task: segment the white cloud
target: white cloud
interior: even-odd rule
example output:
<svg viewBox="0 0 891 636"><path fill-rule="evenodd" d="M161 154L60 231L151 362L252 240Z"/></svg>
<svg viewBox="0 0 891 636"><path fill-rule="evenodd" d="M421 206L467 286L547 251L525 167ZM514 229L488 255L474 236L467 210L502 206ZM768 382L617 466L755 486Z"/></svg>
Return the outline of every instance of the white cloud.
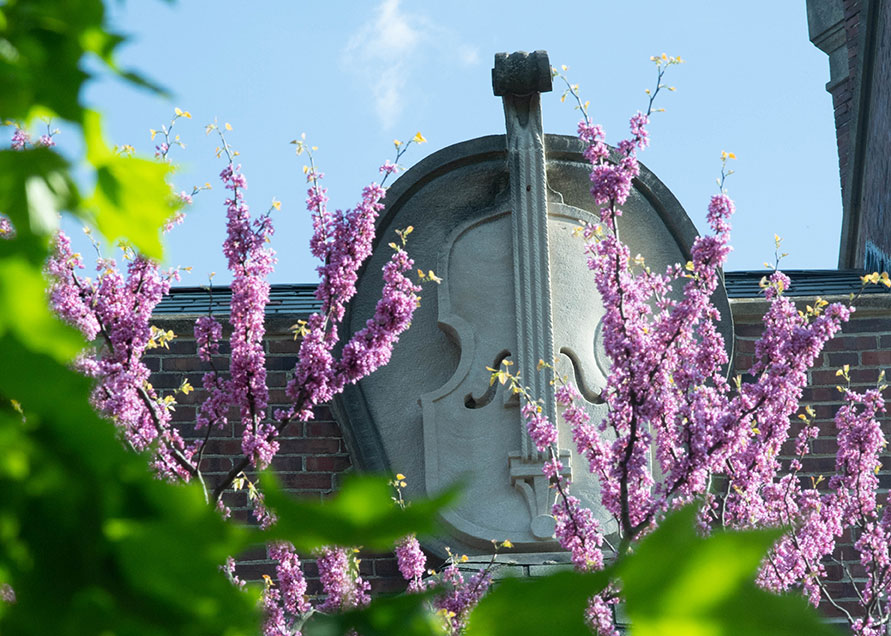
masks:
<svg viewBox="0 0 891 636"><path fill-rule="evenodd" d="M470 66L477 64L479 61L479 52L477 48L469 45L463 44L458 48L457 53L461 62L465 65Z"/></svg>
<svg viewBox="0 0 891 636"><path fill-rule="evenodd" d="M478 50L473 46L462 41L455 32L435 24L423 16L406 12L400 5L400 0L382 0L371 21L356 32L349 40L343 54L343 64L366 84L373 97L376 114L384 128L391 129L400 117L412 76L422 64L431 69L433 63L473 65L479 62Z"/></svg>

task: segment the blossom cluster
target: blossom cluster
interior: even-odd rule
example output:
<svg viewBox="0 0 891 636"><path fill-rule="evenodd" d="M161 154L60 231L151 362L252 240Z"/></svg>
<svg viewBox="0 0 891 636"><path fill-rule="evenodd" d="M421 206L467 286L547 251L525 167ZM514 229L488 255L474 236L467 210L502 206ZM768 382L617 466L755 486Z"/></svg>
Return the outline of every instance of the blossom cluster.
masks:
<svg viewBox="0 0 891 636"><path fill-rule="evenodd" d="M48 292L50 305L59 317L80 330L87 341L94 343L77 358L76 368L96 381L90 399L96 410L112 420L117 426L125 443L138 452L152 450L151 464L161 478L189 481L196 473L192 460L196 448L187 446L178 429L171 422L175 398L171 395L161 396L150 383L150 371L142 359L146 350L167 344L174 334L156 329L150 324L152 312L169 290L172 283L179 280L179 269L172 269L162 272L157 263L136 252L129 245L120 245L126 266L122 269L114 259L98 257L95 264L96 277L83 276L86 266L81 255L72 251L70 238L61 231L53 238L53 250L45 266L45 273L50 283ZM13 149L24 150L32 140L23 128L16 126L12 140ZM55 146L54 135L59 132L47 126L47 130L34 145L45 147ZM179 390L187 392L192 388L185 382ZM15 235L10 227L8 234Z"/></svg>
<svg viewBox="0 0 891 636"><path fill-rule="evenodd" d="M605 313L601 333L610 368L602 397L608 409L602 421L593 423L571 384L559 383L555 396L576 448L600 483L600 506L613 517L620 536L619 554L652 529L672 509L695 500L703 501L699 517L701 528L793 527L772 550L758 578L762 586L779 592L797 586L815 605L827 597L825 562L838 555L838 541L849 532L868 576L864 583L849 577L861 600L862 616L846 614L856 634L882 634L889 619L889 547L891 514L882 512L877 497L879 455L886 443L876 417L885 410L880 388L861 393L848 389L835 421L838 432L836 471L823 490L801 477L802 461L818 431L807 415L796 436L791 425L807 382L807 373L827 343L850 317L853 307L818 300L817 307L801 313L785 294L791 280L777 269L761 282L769 306L748 381L728 382L726 346L717 325L721 315L710 300L720 284L720 271L730 251L730 219L735 206L723 189L709 200L707 219L712 234L695 239L688 263L654 273L621 239L619 218L640 170L636 153L648 145L649 112L631 117L630 136L614 148L607 146L603 129L584 118L578 131L591 165L591 191L601 222L583 227L587 257ZM544 418L532 397L519 388L525 400L522 410L529 436L538 449L551 453L543 468L558 493L552 512L557 522L556 537L579 569L603 567L604 531L574 496L557 460L557 424ZM609 599L594 597L589 604L589 619L599 633L615 633ZM781 452L792 445L797 457L783 461Z"/></svg>
<svg viewBox="0 0 891 636"><path fill-rule="evenodd" d="M440 576L440 584L442 592L434 598L433 606L442 616L446 632L451 636L456 636L463 633L467 625L468 617L471 611L488 590L492 583L492 571L488 568L479 569L466 579L453 559L443 570Z"/></svg>
<svg viewBox="0 0 891 636"><path fill-rule="evenodd" d="M113 420L119 429L125 442L137 452L155 448L153 464L159 475L169 479L191 479L190 452L177 429L171 425L171 402L158 394L149 382L150 371L141 358L147 349L157 345L157 336L150 326L151 313L179 275L175 269L162 274L154 262L125 249L127 264L125 272L120 271L112 259L99 259L96 264L97 277L91 278L79 274L85 267L81 256L71 251L70 239L61 231L54 239L54 250L44 269L51 282L49 293L51 305L59 316L80 330L88 341L99 340L97 348L84 351L76 362L79 370L96 381L91 400L97 411Z"/></svg>
<svg viewBox="0 0 891 636"><path fill-rule="evenodd" d="M25 128L18 124L14 124L14 130L11 139L11 149L20 151L27 149L29 145L36 147L43 147L50 148L56 145L54 136L59 133L59 129L52 129L49 123L47 123L46 132L40 135L35 143Z"/></svg>
<svg viewBox="0 0 891 636"><path fill-rule="evenodd" d="M409 536L398 542L395 549L399 572L408 583L407 592L412 593L423 591L425 587L422 578L426 570L426 558L421 549L419 542L415 536Z"/></svg>
<svg viewBox="0 0 891 636"><path fill-rule="evenodd" d="M219 175L230 195L225 202L227 209L227 236L223 244L223 254L227 257L229 270L234 274L231 286L230 321L232 332L230 338L229 380L226 385L231 404L239 409L242 426L242 451L256 467L262 468L268 465L278 450L275 427L266 417L268 398L263 340L265 332L265 308L269 301L269 284L267 279L275 264L274 252L266 246L274 230L268 213L252 220L243 195L248 183L241 170L230 162ZM209 399L213 400L217 393L209 391ZM220 331L212 324L213 335Z"/></svg>
<svg viewBox="0 0 891 636"><path fill-rule="evenodd" d="M314 407L387 362L400 333L409 326L421 289L407 277L414 263L400 246L383 267L383 290L373 316L345 343L338 358L333 353L347 304L356 293L357 274L371 253L377 215L383 207L384 188L373 183L365 188L357 208L329 215L320 174L310 170L308 204L315 226L310 249L322 260L318 293L323 309L309 320L288 392L293 404L270 417L263 344L265 311L270 296L268 279L276 260L268 245L274 231L269 213L253 218L244 197L248 182L220 130L227 163L220 174L226 193L227 234L222 249L232 274L228 374L219 368L223 326L211 313L196 320L194 330L198 358L208 366L201 383L205 395L197 410L195 428L205 433L187 444L172 423L175 394L161 395L150 385L150 373L142 358L148 348L166 347L176 334L151 326L151 314L178 276L176 269L163 274L156 263L125 246L125 271L112 259L98 258L94 280L81 274L86 265L65 234L58 233L46 270L51 283L49 301L58 315L78 328L95 346L79 356L77 367L97 382L91 398L98 411L114 421L126 443L136 451L153 450L153 465L162 478L187 481L197 477L209 501L229 516L220 496L227 488L245 489L261 527L275 522L274 514L265 507L263 494L243 471L268 466L278 450L277 434L293 418L308 419ZM262 601L265 612L264 635L299 635L303 620L313 612L343 611L368 604L370 587L359 575L355 550L337 547L324 548L316 556L324 598L315 608L310 604L299 557L289 543L269 544L268 557L276 562L275 579L268 577ZM202 454L213 433L225 427L232 409L237 409L241 421L243 461L210 490L202 475ZM421 590L425 558L413 537L398 546L412 589ZM161 130L166 140L155 148L159 159L167 162L171 143L182 145L178 136L171 138L170 129L180 116L191 117L177 109L176 118ZM12 146L24 150L31 141L24 129L16 128ZM181 205L191 204L193 195L211 187L207 184L173 197ZM231 558L223 568L233 584L244 587ZM0 234L7 239L15 235L7 218L0 217ZM174 213L164 228L167 232L183 221L183 213ZM382 167L385 177L395 172L395 163ZM179 390L187 394L192 388L185 380ZM51 135L39 143L53 145Z"/></svg>
<svg viewBox="0 0 891 636"><path fill-rule="evenodd" d="M344 318L346 305L355 294L359 268L371 254L375 220L383 206L382 199L385 192L379 185L371 184L363 190L361 202L354 209L332 213L326 207L327 193L320 183L323 174L308 170L307 206L313 216L314 235L311 241L311 252L324 263L318 267L320 281L315 294L321 302L321 310L310 317L304 331L294 376L287 385L286 393L296 406L296 411L282 416L304 419L311 417L313 407L329 400L348 384L356 382L389 361L391 351L401 333L408 327L417 304L420 288L407 277L413 266L413 261L403 249L397 248L383 269L384 286L373 317L344 344L340 360L334 358L333 350L338 341L338 328Z"/></svg>
<svg viewBox="0 0 891 636"><path fill-rule="evenodd" d="M0 239L9 240L15 237L15 230L9 218L1 214L0 215Z"/></svg>
<svg viewBox="0 0 891 636"><path fill-rule="evenodd" d="M816 482L806 489L796 477L801 463L776 483L765 489L764 502L774 524L794 525L794 530L782 538L769 556L758 581L765 587L779 592L800 585L812 604L817 605L822 598L834 602L822 580L826 575L825 562L835 556L840 541L850 531L854 549L859 556L859 565L867 573L863 580L855 580L847 566L848 584L853 587L860 602L862 615L856 618L848 609L842 609L857 634L884 635L889 613L889 594L891 590L891 558L888 553L891 542L891 517L888 513L887 494L878 502L880 457L887 443L877 419L886 411L881 386L861 392L844 388L844 402L835 417L838 450L836 454L835 473L829 478L826 491L819 491ZM808 453L808 447L801 447L800 457Z"/></svg>
<svg viewBox="0 0 891 636"><path fill-rule="evenodd" d="M302 623L314 612L329 613L364 607L370 602L370 586L359 574L356 550L326 546L316 554L320 582L322 586L322 601L313 606L306 594L307 586L299 559L291 544L280 542L267 547L268 557L276 562L275 579L267 576L263 599L264 619L263 636L299 636ZM492 584L492 566L480 569L465 577L457 563L467 562L467 557L450 556L448 563L437 576L421 580L426 571L426 559L415 536L409 536L398 542L395 550L399 571L408 583L407 592L414 593L434 588L437 592L431 602L431 607L442 619L445 632L452 636L464 633L470 613Z"/></svg>
<svg viewBox="0 0 891 636"><path fill-rule="evenodd" d="M263 632L264 636L286 636L299 635L300 631L295 626L300 620L302 616L312 609L306 595L307 585L299 558L290 543L280 542L267 545L267 556L276 562L275 572L277 585L269 578L264 594L264 619Z"/></svg>
<svg viewBox="0 0 891 636"><path fill-rule="evenodd" d="M307 585L300 561L292 544L279 542L267 546L268 557L276 562L275 580L267 576L263 599L264 618L263 629L264 636L299 636L303 621L314 612L330 613L365 607L370 601L370 585L358 573L359 560L356 556L357 550L335 547L323 547L316 556L324 600L314 607L307 596Z"/></svg>

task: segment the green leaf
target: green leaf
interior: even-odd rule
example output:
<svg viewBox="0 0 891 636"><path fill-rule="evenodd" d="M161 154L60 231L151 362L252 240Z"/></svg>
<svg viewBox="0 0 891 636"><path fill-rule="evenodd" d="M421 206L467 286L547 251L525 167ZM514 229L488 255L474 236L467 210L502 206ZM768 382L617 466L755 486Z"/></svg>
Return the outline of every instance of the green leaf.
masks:
<svg viewBox="0 0 891 636"><path fill-rule="evenodd" d="M85 345L82 336L74 329L61 323L49 310L46 294L47 283L42 274L42 268L47 256L50 234L62 209L71 206L76 199L76 190L67 174L68 163L60 156L46 147L20 151L0 151L0 209L9 216L16 230L16 239L0 241L0 334L12 333L32 350L46 354L63 363L69 362Z"/></svg>
<svg viewBox="0 0 891 636"><path fill-rule="evenodd" d="M105 64L112 68L116 66L114 58L114 52L117 47L125 41L124 37L118 34L109 32L100 27L102 25L92 25L80 32L79 37L79 42L85 52L89 52L94 54L100 58Z"/></svg>
<svg viewBox="0 0 891 636"><path fill-rule="evenodd" d="M135 71L121 69L117 71L121 78L134 85L148 90L156 94L160 97L169 100L172 96L168 90L160 84ZM169 0L172 2L176 0Z"/></svg>
<svg viewBox="0 0 891 636"><path fill-rule="evenodd" d="M799 636L803 634L821 636L842 636L844 632L826 623L797 591L782 595L775 595L751 585L738 592L733 602L724 605L722 621L725 626L724 634L741 634L781 636Z"/></svg>
<svg viewBox="0 0 891 636"><path fill-rule="evenodd" d="M107 27L103 0L28 0L3 3L0 45L0 73L3 89L0 93L0 119L29 120L49 110L56 116L80 124L85 113L79 99L84 85L91 76L83 67L83 58L92 54L110 70L126 81L152 89L152 85L134 74L119 70L113 55L125 39Z"/></svg>
<svg viewBox="0 0 891 636"><path fill-rule="evenodd" d="M1 247L8 248L0 251L0 327L0 335L12 333L33 351L48 355L62 363L70 362L85 346L82 335L73 328L62 323L49 309L46 292L47 284L39 268L34 266L20 250L15 252L17 239Z"/></svg>
<svg viewBox="0 0 891 636"><path fill-rule="evenodd" d="M689 506L665 519L658 529L641 541L633 553L617 566L627 613L636 636L666 636L678 634L693 636L787 634L831 635L838 633L822 621L814 610L807 607L803 599L796 595L774 596L755 587L754 578L764 556L784 531L778 529L740 532L732 531L717 532L707 538L699 537L695 526L696 506Z"/></svg>
<svg viewBox="0 0 891 636"><path fill-rule="evenodd" d="M390 550L396 541L412 533L419 535L430 534L436 527L437 512L456 500L456 489L452 489L430 500L415 500L403 511L392 502L393 492L385 477L351 475L346 479L340 492L331 499L324 502L298 500L285 494L273 473L265 471L260 480L266 503L275 513L279 521L265 534L266 538L290 541L298 550L307 551L327 545L360 546L374 550Z"/></svg>
<svg viewBox="0 0 891 636"><path fill-rule="evenodd" d="M174 486L153 478L145 468L145 458L126 451L115 437L112 424L96 417L88 403L89 381L49 357L30 350L10 334L0 336L0 440L17 458L14 463L0 462L0 575L16 589L18 603L2 608L0 631L25 636L99 634L256 636L259 621L255 595L241 593L217 570L227 555L239 552L252 536L246 529L225 523L205 501L198 486ZM11 407L11 398L22 404L26 420Z"/></svg>
<svg viewBox="0 0 891 636"><path fill-rule="evenodd" d="M306 636L341 636L352 632L367 636L439 636L443 633L440 619L428 608L433 592L421 594L403 595L377 598L366 608L335 615L313 615L307 622L302 631Z"/></svg>
<svg viewBox="0 0 891 636"><path fill-rule="evenodd" d="M81 90L89 75L79 65L85 52L80 42L82 32L92 28L101 28L104 22L104 9L101 0L72 0L66 3L50 0L33 0L28 2L5 3L4 8L7 25L4 35L6 54L0 57L0 75L3 79L4 89L0 95L0 117L14 119L28 118L35 104L50 109L59 116L74 122L79 121L83 111L78 98Z"/></svg>
<svg viewBox="0 0 891 636"><path fill-rule="evenodd" d="M47 148L32 148L22 151L0 150L0 210L10 218L16 229L17 239L32 243L36 250L34 263L44 260L48 236L58 227L58 216L63 210L75 210L78 200L77 189L69 175L69 164L59 154Z"/></svg>
<svg viewBox="0 0 891 636"><path fill-rule="evenodd" d="M591 636L591 631L584 621L584 611L590 597L600 592L608 584L613 570L586 573L566 571L535 579L504 579L480 601L469 617L467 636L514 636L518 634L558 634L562 636Z"/></svg>
<svg viewBox="0 0 891 636"><path fill-rule="evenodd" d="M5 634L70 636L86 634L255 636L259 629L256 596L240 593L217 569L227 556L243 549L252 533L224 522L204 501L198 486L176 487L156 480L146 471L145 458L125 451L110 422L98 418L89 405L90 382L65 366L83 342L79 335L53 318L47 307L41 270L59 211L70 210L86 218L65 159L47 148L30 148L22 152L0 151L0 212L8 216L16 229L15 240L0 241L0 449L0 581L13 585L19 601L13 605L0 603L0 631ZM92 52L126 80L148 85L136 75L119 71L112 54L124 39L106 28L103 0L29 0L0 3L0 118L27 122L36 117L61 117L84 127L90 158L97 171L97 189L90 202L99 227L109 239L124 237L149 256L161 257L158 228L171 213L165 165L114 156L102 140L98 116L87 115L78 98L88 77L83 55Z"/></svg>
<svg viewBox="0 0 891 636"><path fill-rule="evenodd" d="M106 144L102 136L100 115L90 111L84 119L84 130L88 159L96 168L97 182L95 192L84 204L95 212L95 220L98 228L110 242L122 238L128 240L141 252L151 258L160 259L163 253L159 235L162 224L174 214L177 208L166 180L169 166L151 160L115 155Z"/></svg>

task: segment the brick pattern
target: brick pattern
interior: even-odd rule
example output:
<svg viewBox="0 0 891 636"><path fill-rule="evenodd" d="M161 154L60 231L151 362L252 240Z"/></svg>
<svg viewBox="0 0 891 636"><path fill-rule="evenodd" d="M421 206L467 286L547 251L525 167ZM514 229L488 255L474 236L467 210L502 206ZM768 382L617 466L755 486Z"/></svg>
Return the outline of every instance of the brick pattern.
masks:
<svg viewBox="0 0 891 636"><path fill-rule="evenodd" d="M308 422L292 422L279 438L280 450L272 465L286 490L300 497L322 500L336 492L343 474L351 470L352 463L339 426L334 420L327 406L316 409L315 418ZM153 372L151 382L164 393L180 386L184 379L197 389L188 395L179 395L173 418L188 440L197 437L194 427L196 410L202 399L202 375L211 367L197 358L191 321L178 316L174 318L157 317L153 324L174 331L178 337L164 350L148 352L147 363ZM265 343L271 409L284 407L286 400L284 391L290 371L294 368L299 345L286 328L301 316L267 320L268 336ZM225 430L212 433L200 466L210 489L220 482L241 456L239 415L234 409ZM401 591L406 588L392 554L361 554L360 570L376 594ZM267 559L262 548L238 556L237 574L248 581L259 581L264 573L272 576L274 564ZM246 494L241 492L226 495L223 502L232 509L232 518L248 523L253 522ZM315 560L301 557L308 582L308 594L321 593ZM228 369L229 344L224 341L220 347L220 356L213 362L222 372ZM253 473L248 470L248 477L254 479Z"/></svg>
<svg viewBox="0 0 891 636"><path fill-rule="evenodd" d="M875 386L880 371L885 369L891 372L891 302L885 301L877 307L861 308L834 339L829 342L809 375L809 386L804 390L803 403L813 406L821 431L820 436L814 441L812 454L804 462L803 476L817 478L821 475L830 475L835 468L836 439L833 418L841 403L837 386L842 383L835 372L846 363L851 366L850 375L853 387L863 389ZM734 366L741 374L752 365L756 339L761 333L760 320L753 316L762 315L766 304L762 307L750 307L745 317L736 317L736 342ZM841 565L827 565L829 580L827 587L836 599L850 610L856 610L857 604L853 589L845 583L846 578ZM855 577L862 577L864 572L848 537L842 549L842 556ZM886 492L891 485L891 462L887 462L879 472L880 488ZM821 609L833 619L842 619L842 613L825 602ZM886 416L881 420L886 434L891 432L891 420ZM798 433L800 421L794 420L790 432L793 438ZM814 299L802 299L801 308ZM792 453L792 442L784 452Z"/></svg>
<svg viewBox="0 0 891 636"><path fill-rule="evenodd" d="M806 475L829 474L834 468L835 440L832 419L840 403L835 372L841 365L850 364L854 386L874 385L880 369L891 367L891 302L884 296L870 301L826 348L810 375L811 385L805 391L804 400L815 408L823 432L814 445L814 453L806 465ZM281 438L281 450L273 464L285 487L298 496L322 500L337 490L343 474L353 467L339 427L327 407L321 407L311 422L292 424ZM195 342L191 335L191 322L180 319L163 319L155 322L180 334L167 350L155 353L148 358L154 386L171 390L187 378L193 386L200 387L204 367L195 354ZM277 407L284 402L284 387L290 370L295 364L298 345L287 331L287 326L297 320L297 316L268 321L266 345L271 401ZM761 332L760 318L767 306L762 302L747 299L731 304L736 324L735 369L742 374L752 365L755 341ZM213 436L201 468L212 486L232 467L232 458L241 456L236 424L230 424L226 431ZM363 554L360 568L375 593L402 591L405 587L392 554ZM238 572L245 579L258 580L273 570L261 548L239 556ZM194 419L196 406L201 398L198 391L182 397L173 418L188 431ZM839 566L829 566L834 582L829 585L845 603L854 604L852 592L842 584L843 575ZM248 522L250 515L245 495L239 494L225 499L236 518ZM312 558L304 561L311 595L319 592L318 571ZM891 466L880 471L881 487L891 488ZM217 365L225 369L227 346L224 342ZM838 618L838 611L826 607L828 615ZM806 298L796 299L803 304L814 300ZM855 563L851 566L856 575L860 567ZM850 548L845 557L852 558L854 553ZM232 421L237 422L237 414L233 413Z"/></svg>
<svg viewBox="0 0 891 636"><path fill-rule="evenodd" d="M851 82L850 76L843 81L838 83L831 91L836 129L837 145L839 164L840 185L844 197L846 189L848 162L848 150L850 146L850 127L853 110Z"/></svg>
<svg viewBox="0 0 891 636"><path fill-rule="evenodd" d="M858 262L862 262L866 240L871 241L883 254L886 259L891 255L891 190L887 187L891 180L891 102L891 3L886 1L878 3L875 29L875 53L871 77L862 79L870 82L870 94L868 108L869 117L866 132L865 160L863 166L861 202L862 229L858 251Z"/></svg>
<svg viewBox="0 0 891 636"><path fill-rule="evenodd" d="M833 84L830 90L832 94L841 186L846 215L859 210L857 226L846 230L856 241L851 254L844 254L844 265L883 270L891 256L891 193L886 185L891 179L891 71L891 3L880 0L872 1L868 15L863 0L843 0L843 24L847 57L848 73L846 78ZM856 193L852 191L849 182L855 156L862 157ZM862 39L871 47L867 54L872 60L872 67L860 68L865 61L861 59ZM858 137L855 125L863 132L862 138Z"/></svg>
<svg viewBox="0 0 891 636"><path fill-rule="evenodd" d="M858 37L861 0L844 0L845 30L849 72L847 78L834 86L831 92L832 96L837 139L840 179L843 196L846 191L846 184L851 146L853 110L853 98L854 84L859 52Z"/></svg>

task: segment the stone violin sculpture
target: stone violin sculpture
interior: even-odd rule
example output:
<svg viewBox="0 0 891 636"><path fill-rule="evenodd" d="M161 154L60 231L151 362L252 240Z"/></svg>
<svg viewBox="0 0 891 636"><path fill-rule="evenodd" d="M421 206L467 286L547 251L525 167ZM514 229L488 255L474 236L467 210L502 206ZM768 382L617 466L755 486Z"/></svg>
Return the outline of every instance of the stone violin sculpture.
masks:
<svg viewBox="0 0 891 636"><path fill-rule="evenodd" d="M431 495L458 481L464 486L461 501L441 515L449 535L428 542L427 548L443 554L445 546L471 555L492 552L492 541L510 540L518 551L542 553L558 550L550 510L555 496L540 468L544 460L527 435L516 397L499 384L490 384L491 371L506 360L541 403L545 415L559 422L550 373L538 370L539 360L556 361L556 371L576 384L596 422L605 414L600 395L609 366L597 339L603 311L575 227L599 219L589 192L589 167L577 138L543 134L541 94L551 90L551 70L546 51L496 55L492 78L495 95L503 98L507 134L474 139L440 150L409 170L391 186L378 226L378 244L359 282L359 292L344 323L353 330L373 313L380 268L395 230L411 225L416 228L408 248L422 270L433 269L444 280L438 288L426 291L411 328L400 340L390 364L343 393L333 407L359 469L407 475L407 496ZM643 166L619 225L620 236L655 269L686 260L696 231L679 204L663 184ZM599 506L599 485L575 451L567 430L560 426L561 461L574 484L573 491L609 529L609 519ZM723 316L730 316L723 288L716 300ZM733 329L726 318L721 331Z"/></svg>

